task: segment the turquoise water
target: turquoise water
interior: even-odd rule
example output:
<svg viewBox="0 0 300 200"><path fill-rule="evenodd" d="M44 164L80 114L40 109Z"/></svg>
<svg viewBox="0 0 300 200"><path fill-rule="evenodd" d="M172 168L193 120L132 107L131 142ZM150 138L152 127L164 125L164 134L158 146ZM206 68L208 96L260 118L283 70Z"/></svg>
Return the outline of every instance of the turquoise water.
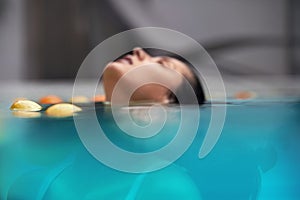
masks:
<svg viewBox="0 0 300 200"><path fill-rule="evenodd" d="M199 159L198 154L209 124L212 106L208 104L200 108L200 122L190 119L191 123L199 123L199 127L196 137L186 152L177 160L167 167L154 172L144 173L126 173L108 167L97 160L89 153L81 142L78 135L72 118L58 119L43 117L34 119L14 118L9 111L2 110L0 125L0 199L7 199L11 200L20 199L25 200L30 199L128 199L243 199L300 199L300 158L299 154L300 146L300 103L296 100L292 101L266 101L236 102L214 105L219 107L227 106L227 114L223 131L217 143L211 152L206 157ZM98 119L109 139L119 147L128 151L139 153L154 151L161 148L169 143L175 135L179 125L180 108L175 106L167 107L168 118L162 131L155 136L147 139L134 138L122 132L114 122L108 106L98 106L97 111ZM81 115L82 119L87 119L91 112L86 109ZM182 108L194 113L197 107L187 106ZM139 123L147 123L140 119Z"/></svg>

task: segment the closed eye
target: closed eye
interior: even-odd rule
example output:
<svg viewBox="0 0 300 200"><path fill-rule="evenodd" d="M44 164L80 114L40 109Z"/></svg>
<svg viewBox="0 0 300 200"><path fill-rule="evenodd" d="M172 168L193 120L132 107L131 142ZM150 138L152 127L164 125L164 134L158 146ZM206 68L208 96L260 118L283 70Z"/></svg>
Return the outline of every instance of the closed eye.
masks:
<svg viewBox="0 0 300 200"><path fill-rule="evenodd" d="M167 68L172 69L174 69L172 70L176 69L176 67L173 63L166 59L162 60L157 61L157 63Z"/></svg>

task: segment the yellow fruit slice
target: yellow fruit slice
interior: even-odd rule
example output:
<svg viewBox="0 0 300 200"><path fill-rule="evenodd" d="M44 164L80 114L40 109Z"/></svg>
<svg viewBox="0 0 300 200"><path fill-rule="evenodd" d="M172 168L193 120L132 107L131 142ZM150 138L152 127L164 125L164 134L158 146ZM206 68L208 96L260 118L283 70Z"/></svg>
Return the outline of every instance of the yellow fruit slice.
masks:
<svg viewBox="0 0 300 200"><path fill-rule="evenodd" d="M82 110L82 109L77 106L73 105L74 104L65 103L61 103L59 104L58 104L51 106L45 111L46 115L53 117L66 117L73 116L73 114Z"/></svg>
<svg viewBox="0 0 300 200"><path fill-rule="evenodd" d="M33 101L27 100L19 100L15 101L11 106L10 109L14 111L39 111L43 108L40 105Z"/></svg>

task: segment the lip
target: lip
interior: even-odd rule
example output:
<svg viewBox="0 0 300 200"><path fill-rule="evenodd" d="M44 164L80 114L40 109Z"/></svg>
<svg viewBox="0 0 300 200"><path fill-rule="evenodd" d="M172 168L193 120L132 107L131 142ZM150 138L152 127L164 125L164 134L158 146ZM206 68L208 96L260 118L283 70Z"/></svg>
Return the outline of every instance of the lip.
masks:
<svg viewBox="0 0 300 200"><path fill-rule="evenodd" d="M122 58L117 60L116 62L118 62L124 64L131 64L129 65L133 64L132 59L130 55L128 55Z"/></svg>

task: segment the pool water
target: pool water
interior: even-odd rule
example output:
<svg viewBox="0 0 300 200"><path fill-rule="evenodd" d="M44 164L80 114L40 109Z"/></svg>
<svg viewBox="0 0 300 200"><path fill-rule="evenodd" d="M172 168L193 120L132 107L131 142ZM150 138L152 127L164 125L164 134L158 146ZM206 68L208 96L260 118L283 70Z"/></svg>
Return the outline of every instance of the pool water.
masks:
<svg viewBox="0 0 300 200"><path fill-rule="evenodd" d="M289 101L263 101L255 100L246 102L238 101L222 104L213 105L207 104L200 107L200 122L190 119L191 124L199 123L199 127L195 138L190 146L179 159L168 166L156 171L145 173L131 173L115 170L101 163L90 154L80 140L72 118L58 119L45 117L28 119L12 117L8 110L0 118L0 199L20 199L24 200L31 199L122 199L233 199L300 199L300 173L300 132L300 102L296 99ZM118 127L114 121L108 106L97 106L97 117L106 135L112 143L127 151L138 153L150 152L162 148L169 143L176 134L180 118L180 108L176 106L170 106L166 108L168 118L162 131L153 137L147 138L136 138L123 133ZM226 119L222 133L218 141L210 153L203 158L199 158L198 154L210 122L211 110L213 106L227 107ZM89 108L79 114L82 120L87 119L90 114ZM198 111L196 106L186 106L182 108L192 113ZM143 118L138 123L149 123ZM131 110L142 110L137 107Z"/></svg>

